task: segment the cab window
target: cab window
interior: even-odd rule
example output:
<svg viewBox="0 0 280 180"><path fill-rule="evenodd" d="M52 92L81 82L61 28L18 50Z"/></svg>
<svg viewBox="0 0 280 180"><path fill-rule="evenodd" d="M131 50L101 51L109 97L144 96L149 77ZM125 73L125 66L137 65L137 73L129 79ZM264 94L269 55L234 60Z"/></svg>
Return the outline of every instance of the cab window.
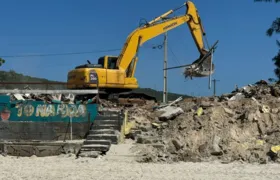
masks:
<svg viewBox="0 0 280 180"><path fill-rule="evenodd" d="M103 69L104 67L104 57L102 57L98 59L98 64L102 66Z"/></svg>
<svg viewBox="0 0 280 180"><path fill-rule="evenodd" d="M108 57L108 60L107 69L117 69L117 59L119 58L115 57Z"/></svg>

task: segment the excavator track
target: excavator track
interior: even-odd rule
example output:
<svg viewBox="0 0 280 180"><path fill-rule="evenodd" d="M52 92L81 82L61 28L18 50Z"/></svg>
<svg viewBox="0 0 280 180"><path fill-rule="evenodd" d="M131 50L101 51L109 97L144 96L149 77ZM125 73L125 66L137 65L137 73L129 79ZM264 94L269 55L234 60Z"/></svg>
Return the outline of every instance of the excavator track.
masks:
<svg viewBox="0 0 280 180"><path fill-rule="evenodd" d="M134 104L141 105L145 105L147 101L152 101L157 102L157 101L156 97L143 93L130 91L129 92L109 93L103 92L105 91L100 91L100 92L98 95L90 94L81 95L77 95L75 100L78 101L82 100L83 101L86 99L91 99L96 97L97 96L98 96L101 101L104 100L117 104L123 106L133 106Z"/></svg>

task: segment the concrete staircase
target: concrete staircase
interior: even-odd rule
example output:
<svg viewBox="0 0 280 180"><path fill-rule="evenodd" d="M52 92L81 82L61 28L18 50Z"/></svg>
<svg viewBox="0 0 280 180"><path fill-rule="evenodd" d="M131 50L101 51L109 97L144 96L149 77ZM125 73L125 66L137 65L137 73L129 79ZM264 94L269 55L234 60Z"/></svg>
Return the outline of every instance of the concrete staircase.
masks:
<svg viewBox="0 0 280 180"><path fill-rule="evenodd" d="M111 146L111 144L118 144L119 142L120 134L124 116L122 113L118 112L106 111L102 111L96 118L93 123L84 143L79 152L77 155L79 157L99 157L97 156L106 154L109 150Z"/></svg>

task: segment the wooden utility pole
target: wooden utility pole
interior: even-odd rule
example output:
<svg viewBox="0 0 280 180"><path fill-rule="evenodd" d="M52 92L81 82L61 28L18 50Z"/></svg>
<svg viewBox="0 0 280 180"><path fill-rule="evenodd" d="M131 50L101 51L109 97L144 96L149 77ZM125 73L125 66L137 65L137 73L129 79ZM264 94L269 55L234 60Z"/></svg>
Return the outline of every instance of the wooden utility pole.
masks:
<svg viewBox="0 0 280 180"><path fill-rule="evenodd" d="M216 79L211 80L213 81L214 88L213 93L214 98L216 95L216 82L220 81Z"/></svg>
<svg viewBox="0 0 280 180"><path fill-rule="evenodd" d="M166 70L167 66L167 33L166 31L164 38L164 86L163 90L164 88L163 93L163 103L167 103L168 102L167 89L167 68Z"/></svg>

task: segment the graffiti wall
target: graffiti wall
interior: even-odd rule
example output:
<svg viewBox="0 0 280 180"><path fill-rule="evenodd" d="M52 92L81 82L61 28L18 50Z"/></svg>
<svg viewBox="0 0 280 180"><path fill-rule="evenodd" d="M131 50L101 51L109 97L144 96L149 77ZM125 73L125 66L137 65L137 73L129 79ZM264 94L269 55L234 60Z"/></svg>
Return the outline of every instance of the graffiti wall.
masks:
<svg viewBox="0 0 280 180"><path fill-rule="evenodd" d="M0 96L0 105L1 121L30 121L57 122L61 122L68 121L71 117L73 122L83 122L88 121L90 115L90 121L94 121L93 120L97 114L97 104L47 104L43 102L39 101L24 101L10 102L9 96Z"/></svg>

